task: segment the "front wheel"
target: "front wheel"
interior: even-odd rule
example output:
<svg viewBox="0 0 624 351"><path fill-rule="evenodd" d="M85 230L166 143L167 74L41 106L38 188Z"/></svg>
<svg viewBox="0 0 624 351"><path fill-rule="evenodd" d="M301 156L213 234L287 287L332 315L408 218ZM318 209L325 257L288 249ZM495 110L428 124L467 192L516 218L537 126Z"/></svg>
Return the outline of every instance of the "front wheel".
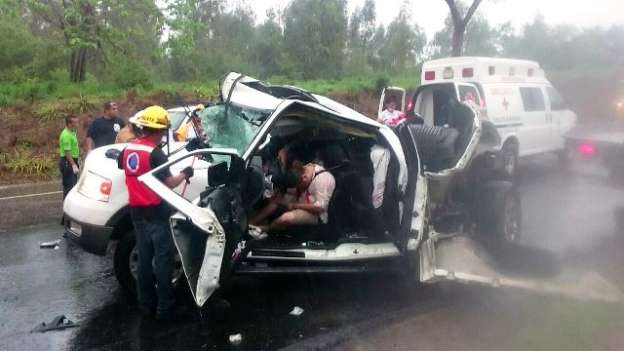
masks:
<svg viewBox="0 0 624 351"><path fill-rule="evenodd" d="M138 251L136 247L136 238L134 230L124 232L117 245L114 256L114 269L116 278L127 295L136 299L137 294L138 262ZM184 279L184 275L180 258L176 251L174 263L174 270L172 280L174 287L180 286Z"/></svg>
<svg viewBox="0 0 624 351"><path fill-rule="evenodd" d="M128 296L135 297L137 296L136 287L138 260L138 253L136 249L136 238L135 233L132 229L128 231L124 232L117 245L114 256L114 267L115 275L121 286Z"/></svg>

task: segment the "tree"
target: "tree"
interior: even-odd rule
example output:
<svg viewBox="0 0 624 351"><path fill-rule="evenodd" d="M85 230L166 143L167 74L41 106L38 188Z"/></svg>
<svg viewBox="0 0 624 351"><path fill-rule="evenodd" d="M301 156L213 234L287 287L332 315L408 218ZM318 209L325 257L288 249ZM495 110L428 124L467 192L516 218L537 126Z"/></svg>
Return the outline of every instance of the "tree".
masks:
<svg viewBox="0 0 624 351"><path fill-rule="evenodd" d="M463 51L465 31L470 20L476 11L482 0L473 0L472 4L465 13L463 13L461 4L455 0L445 0L450 9L450 13L453 24L452 45L452 56L461 56Z"/></svg>
<svg viewBox="0 0 624 351"><path fill-rule="evenodd" d="M267 11L267 17L264 23L260 24L256 31L257 35L251 50L251 58L257 67L260 77L265 78L282 73L284 57L283 40L283 33L278 21L278 15L275 10L271 9Z"/></svg>
<svg viewBox="0 0 624 351"><path fill-rule="evenodd" d="M62 37L62 44L69 52L69 61L68 70L71 82L84 81L88 62L106 62L109 52L128 50L138 47L143 48L141 44L149 41L158 45L158 40L162 26L162 15L153 0L37 0L27 0L27 9L32 19L32 24L34 31L38 31L49 37L59 33Z"/></svg>
<svg viewBox="0 0 624 351"><path fill-rule="evenodd" d="M463 54L471 56L498 56L502 54L505 45L513 34L513 28L509 22L496 26L492 26L485 17L476 15L470 22L467 27L464 39L464 49ZM431 43L431 56L435 58L444 57L449 57L452 53L452 44L453 22L449 13L445 21L445 27L440 31L434 34L433 40Z"/></svg>
<svg viewBox="0 0 624 351"><path fill-rule="evenodd" d="M384 42L380 52L381 60L386 70L398 72L405 70L407 68L415 66L418 54L422 52L426 42L426 36L422 30L418 25L412 23L412 17L408 1L405 1L402 6L397 16L389 25L386 32Z"/></svg>
<svg viewBox="0 0 624 351"><path fill-rule="evenodd" d="M302 78L337 78L342 76L345 53L347 13L346 8L346 0L299 0L291 2L285 10L284 19L284 43L294 70L293 74Z"/></svg>
<svg viewBox="0 0 624 351"><path fill-rule="evenodd" d="M372 0L366 0L362 7L357 7L353 12L349 21L348 29L347 48L348 52L347 59L347 73L355 75L368 72L372 69L372 63L374 60L373 49L371 46L376 29L376 15L375 2Z"/></svg>

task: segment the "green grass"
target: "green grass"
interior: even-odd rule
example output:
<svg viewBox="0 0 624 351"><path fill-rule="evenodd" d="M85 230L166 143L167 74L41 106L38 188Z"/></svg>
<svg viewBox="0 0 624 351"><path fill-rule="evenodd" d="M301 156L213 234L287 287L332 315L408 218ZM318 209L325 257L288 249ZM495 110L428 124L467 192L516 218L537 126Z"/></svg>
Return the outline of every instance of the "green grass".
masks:
<svg viewBox="0 0 624 351"><path fill-rule="evenodd" d="M0 160L3 166L11 173L38 177L41 178L49 178L57 174L57 169L56 160L58 159L51 155L44 155L40 154L36 155L30 150L27 148L18 148L9 153L0 153Z"/></svg>
<svg viewBox="0 0 624 351"><path fill-rule="evenodd" d="M0 84L0 107L4 107L22 104L38 104L36 116L45 119L57 119L67 113L80 113L86 109L85 104L99 103L105 100L124 96L130 90L120 88L109 82L100 82L90 76L84 83L72 83L62 79L50 81L29 80L18 84ZM382 74L358 77L350 77L334 80L323 79L299 81L280 76L271 77L267 80L273 84L283 84L294 85L317 94L376 92L381 85L401 86L411 90L419 86L419 71L411 71L401 75L391 76ZM171 96L182 95L191 95L198 100L212 100L218 96L218 81L213 79L199 82L175 83L162 82L151 84L147 87L140 86L132 89L140 96L150 96L158 94L166 94ZM69 104L73 106L61 108L59 104Z"/></svg>

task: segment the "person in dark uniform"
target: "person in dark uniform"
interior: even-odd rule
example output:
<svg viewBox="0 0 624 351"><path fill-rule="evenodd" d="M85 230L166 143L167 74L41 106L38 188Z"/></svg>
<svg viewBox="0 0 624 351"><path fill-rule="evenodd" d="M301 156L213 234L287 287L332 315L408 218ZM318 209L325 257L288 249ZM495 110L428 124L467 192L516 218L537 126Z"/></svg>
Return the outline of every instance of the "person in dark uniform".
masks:
<svg viewBox="0 0 624 351"><path fill-rule="evenodd" d="M155 315L157 320L169 320L173 317L175 301L172 280L175 249L168 221L170 214L168 207L160 197L138 180L140 176L167 162L167 157L159 145L169 126L169 117L167 111L159 106L151 106L142 111L139 115L132 118L130 122L138 126L139 136L126 147L118 158L118 166L125 172L129 198L130 212L136 235L136 242L138 253L138 284L137 288L140 307L143 314L147 316ZM173 188L193 176L193 167L187 167L178 174L173 176L168 168L155 175L168 187Z"/></svg>
<svg viewBox="0 0 624 351"><path fill-rule="evenodd" d="M104 104L104 115L94 120L89 127L87 133L87 153L94 149L105 145L109 145L114 143L118 133L125 126L125 122L120 118L118 108L116 103L112 101L109 101Z"/></svg>

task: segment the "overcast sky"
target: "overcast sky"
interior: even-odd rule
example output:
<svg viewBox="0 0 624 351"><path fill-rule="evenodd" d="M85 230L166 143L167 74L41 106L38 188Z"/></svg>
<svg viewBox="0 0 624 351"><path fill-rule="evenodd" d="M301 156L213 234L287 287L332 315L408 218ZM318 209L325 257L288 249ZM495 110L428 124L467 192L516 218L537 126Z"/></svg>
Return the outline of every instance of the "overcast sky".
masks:
<svg viewBox="0 0 624 351"><path fill-rule="evenodd" d="M484 14L491 23L496 24L511 21L517 29L525 23L530 22L539 14L543 15L548 24L573 24L581 27L596 26L609 26L615 24L624 25L624 0L493 0L484 0L477 13ZM443 26L444 20L448 12L448 7L443 0L411 0L414 20L425 29L429 37ZM403 0L376 0L377 20L387 25L396 16ZM251 0L251 4L255 9L258 19L262 20L267 9L273 7L284 7L290 0ZM365 0L349 0L350 11L363 4Z"/></svg>

